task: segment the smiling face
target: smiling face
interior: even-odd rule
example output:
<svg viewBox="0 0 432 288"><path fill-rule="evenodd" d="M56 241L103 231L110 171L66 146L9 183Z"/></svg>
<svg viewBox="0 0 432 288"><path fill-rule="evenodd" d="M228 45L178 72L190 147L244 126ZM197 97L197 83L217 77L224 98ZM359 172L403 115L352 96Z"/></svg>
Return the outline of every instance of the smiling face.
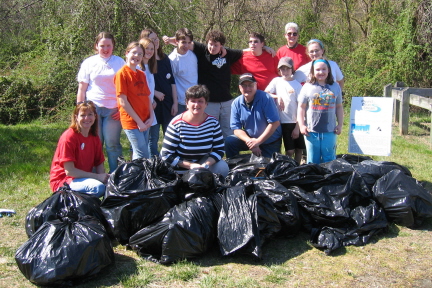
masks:
<svg viewBox="0 0 432 288"><path fill-rule="evenodd" d="M217 41L211 40L209 40L207 44L207 48L209 52L211 55L215 55L220 54L222 47L221 43Z"/></svg>
<svg viewBox="0 0 432 288"><path fill-rule="evenodd" d="M247 102L249 102L253 100L257 90L257 82L245 81L239 85L239 89L242 94L246 99Z"/></svg>
<svg viewBox="0 0 432 288"><path fill-rule="evenodd" d="M76 116L76 120L78 127L79 125L81 132L86 131L88 132L94 123L96 118L96 114L89 108L87 109L83 108L85 109L80 109L80 110Z"/></svg>
<svg viewBox="0 0 432 288"><path fill-rule="evenodd" d="M290 68L287 66L281 66L279 69L279 71L282 77L286 78L290 78L292 75L292 68Z"/></svg>
<svg viewBox="0 0 432 288"><path fill-rule="evenodd" d="M318 59L322 59L323 57L324 51L318 43L310 43L307 48L309 57L310 57L312 61Z"/></svg>
<svg viewBox="0 0 432 288"><path fill-rule="evenodd" d="M328 76L329 71L326 63L322 62L317 62L319 63L315 63L313 67L314 67L314 75L320 85L325 85L327 76Z"/></svg>
<svg viewBox="0 0 432 288"><path fill-rule="evenodd" d="M156 33L152 33L147 37L152 40L154 44L154 49L155 51L159 48L160 42L158 37Z"/></svg>
<svg viewBox="0 0 432 288"><path fill-rule="evenodd" d="M155 45L153 43L149 43L145 49L144 54L144 58L148 63L148 60L152 58L154 54L155 49Z"/></svg>
<svg viewBox="0 0 432 288"><path fill-rule="evenodd" d="M128 51L126 54L126 63L129 67L134 68L136 68L136 66L141 64L143 57L144 52L141 46L136 46Z"/></svg>
<svg viewBox="0 0 432 288"><path fill-rule="evenodd" d="M199 97L201 98L191 98L187 101L186 106L187 104L187 109L192 115L196 116L203 115L207 106L207 103L204 97Z"/></svg>
<svg viewBox="0 0 432 288"><path fill-rule="evenodd" d="M106 38L102 38L96 45L95 47L99 56L103 58L107 58L111 57L113 50L113 44L112 39Z"/></svg>
<svg viewBox="0 0 432 288"><path fill-rule="evenodd" d="M288 28L285 34L285 39L286 37L288 47L293 47L297 44L298 40L299 37L298 32L295 28L291 27L292 28Z"/></svg>

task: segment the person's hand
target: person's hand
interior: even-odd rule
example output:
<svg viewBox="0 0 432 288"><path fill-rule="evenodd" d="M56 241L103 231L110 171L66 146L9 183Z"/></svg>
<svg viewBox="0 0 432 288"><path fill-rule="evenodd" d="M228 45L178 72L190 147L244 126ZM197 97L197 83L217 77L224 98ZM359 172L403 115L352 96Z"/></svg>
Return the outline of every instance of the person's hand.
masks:
<svg viewBox="0 0 432 288"><path fill-rule="evenodd" d="M250 138L247 142L246 140L246 144L250 150L251 149L257 147L260 145L260 141L259 143L258 139L254 138Z"/></svg>
<svg viewBox="0 0 432 288"><path fill-rule="evenodd" d="M138 128L140 132L143 132L147 130L150 126L149 126L146 124L148 120L145 122L139 121L142 123L137 123Z"/></svg>
<svg viewBox="0 0 432 288"><path fill-rule="evenodd" d="M251 149L250 149L254 155L260 157L262 155L261 151L259 147L255 147Z"/></svg>
<svg viewBox="0 0 432 288"><path fill-rule="evenodd" d="M172 116L176 116L178 111L178 104L173 104L171 110L171 114Z"/></svg>
<svg viewBox="0 0 432 288"><path fill-rule="evenodd" d="M171 43L169 43L170 41L170 37L169 37L165 35L162 37L162 39L165 45L166 44L167 45Z"/></svg>
<svg viewBox="0 0 432 288"><path fill-rule="evenodd" d="M153 111L155 109L157 105L156 101L155 100L152 104Z"/></svg>
<svg viewBox="0 0 432 288"><path fill-rule="evenodd" d="M308 129L306 125L302 125L301 127L300 125L300 131L303 135L308 136L309 136L308 131Z"/></svg>
<svg viewBox="0 0 432 288"><path fill-rule="evenodd" d="M106 184L108 180L110 175L106 173L99 173L101 174L96 174L96 180L97 180L103 183L104 184Z"/></svg>
<svg viewBox="0 0 432 288"><path fill-rule="evenodd" d="M340 135L342 131L342 125L337 125L334 131L337 135Z"/></svg>
<svg viewBox="0 0 432 288"><path fill-rule="evenodd" d="M190 165L190 169L197 168L201 168L202 167L201 164L195 163L191 163Z"/></svg>
<svg viewBox="0 0 432 288"><path fill-rule="evenodd" d="M120 114L118 110L117 112L111 115L112 119L119 121L120 119Z"/></svg>
<svg viewBox="0 0 432 288"><path fill-rule="evenodd" d="M157 96L155 92L155 96L159 101L163 101L165 96L163 93L158 94L160 93L157 94Z"/></svg>
<svg viewBox="0 0 432 288"><path fill-rule="evenodd" d="M283 99L280 97L277 98L277 103L280 111L283 111L285 108Z"/></svg>

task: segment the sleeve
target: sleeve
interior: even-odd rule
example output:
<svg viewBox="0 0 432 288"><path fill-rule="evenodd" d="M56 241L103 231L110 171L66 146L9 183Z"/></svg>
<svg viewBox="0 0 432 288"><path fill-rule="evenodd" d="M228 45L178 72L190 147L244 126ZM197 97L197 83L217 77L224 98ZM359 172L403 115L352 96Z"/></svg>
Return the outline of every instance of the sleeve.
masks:
<svg viewBox="0 0 432 288"><path fill-rule="evenodd" d="M276 94L276 79L278 78L273 78L275 79L272 79L268 86L265 88L265 92L271 93L272 94Z"/></svg>
<svg viewBox="0 0 432 288"><path fill-rule="evenodd" d="M194 45L194 49L193 51L197 56L200 55L204 54L205 53L206 45L203 44L199 42L193 41Z"/></svg>
<svg viewBox="0 0 432 288"><path fill-rule="evenodd" d="M72 162L76 163L77 157L76 151L78 143L77 144L71 136L70 138L70 134L64 134L60 139L58 145L58 158L59 164L62 168L65 162Z"/></svg>
<svg viewBox="0 0 432 288"><path fill-rule="evenodd" d="M167 66L167 70L168 72L171 76L169 80L169 82L172 86L172 84L176 84L175 82L175 78L173 73L171 61L168 56L166 56Z"/></svg>
<svg viewBox="0 0 432 288"><path fill-rule="evenodd" d="M240 120L240 112L239 105L241 105L239 102L239 101L234 100L232 103L230 121L230 127L232 130L236 130L241 129L243 128L242 124ZM238 96L241 97L243 96Z"/></svg>
<svg viewBox="0 0 432 288"><path fill-rule="evenodd" d="M122 94L127 95L128 93L127 84L127 80L124 73L123 72L122 74L123 70L121 70L114 76L114 80L116 91L116 95L117 97L121 95Z"/></svg>
<svg viewBox="0 0 432 288"><path fill-rule="evenodd" d="M224 144L223 134L222 133L219 122L215 119L214 120L215 125L213 127L213 140L212 151L209 156L213 158L217 162L221 160L225 153Z"/></svg>
<svg viewBox="0 0 432 288"><path fill-rule="evenodd" d="M235 49L226 48L228 54L230 59L231 63L235 63L241 58L243 54L243 50L239 50Z"/></svg>
<svg viewBox="0 0 432 288"><path fill-rule="evenodd" d="M237 61L231 65L231 73L236 75L240 75L244 73L243 70L243 56L239 58L238 61Z"/></svg>
<svg viewBox="0 0 432 288"><path fill-rule="evenodd" d="M80 69L77 76L77 81L79 82L90 83L90 72L88 68L89 68L88 62L89 62L87 58L86 61L85 59L81 65Z"/></svg>
<svg viewBox="0 0 432 288"><path fill-rule="evenodd" d="M332 85L336 87L333 89L332 89L335 94L336 98L336 104L341 104L342 102L342 94L340 86L339 87L338 83L335 83Z"/></svg>
<svg viewBox="0 0 432 288"><path fill-rule="evenodd" d="M332 70L332 75L333 73L334 78L336 81L340 81L343 80L344 77L340 68L336 62L334 62L334 66L331 68L334 68L335 71Z"/></svg>
<svg viewBox="0 0 432 288"><path fill-rule="evenodd" d="M176 151L180 143L179 131L177 131L176 127L171 123L170 123L166 131L163 142L161 152L160 152L162 159L172 166L176 166L180 159L180 158Z"/></svg>

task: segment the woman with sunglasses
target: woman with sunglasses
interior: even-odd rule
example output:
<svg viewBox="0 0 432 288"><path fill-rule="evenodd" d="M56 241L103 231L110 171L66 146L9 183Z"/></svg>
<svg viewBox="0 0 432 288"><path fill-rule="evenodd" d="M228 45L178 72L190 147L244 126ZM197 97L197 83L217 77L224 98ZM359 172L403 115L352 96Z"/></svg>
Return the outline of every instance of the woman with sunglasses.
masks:
<svg viewBox="0 0 432 288"><path fill-rule="evenodd" d="M306 52L306 47L298 43L300 29L296 23L290 22L285 25L285 33L284 35L287 41L287 44L279 48L276 55L279 60L283 57L290 57L294 62L294 70L297 70L301 66L309 62L309 58Z"/></svg>
<svg viewBox="0 0 432 288"><path fill-rule="evenodd" d="M97 35L94 46L96 54L85 59L81 65L77 78L79 85L77 96L77 103L86 100L91 100L95 104L99 121L98 131L102 144L105 143L110 172L117 168L117 158L122 155L122 148L120 142L121 125L119 120L119 116L115 91L114 78L115 74L125 65L125 61L120 57L112 54L115 46L115 40L112 34L106 32L102 32Z"/></svg>
<svg viewBox="0 0 432 288"><path fill-rule="evenodd" d="M53 158L50 173L50 186L53 192L57 191L64 183L69 184L71 190L91 195L97 197L102 197L105 192L105 183L107 182L109 175L105 173L104 164L105 159L103 154L101 141L98 135L98 117L95 104L90 101L78 102L72 114L70 127L61 135Z"/></svg>

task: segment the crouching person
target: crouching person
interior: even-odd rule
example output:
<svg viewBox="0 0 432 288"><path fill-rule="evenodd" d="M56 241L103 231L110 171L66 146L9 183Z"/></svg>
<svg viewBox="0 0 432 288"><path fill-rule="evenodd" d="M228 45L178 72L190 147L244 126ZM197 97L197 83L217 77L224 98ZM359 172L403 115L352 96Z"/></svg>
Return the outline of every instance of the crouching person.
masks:
<svg viewBox="0 0 432 288"><path fill-rule="evenodd" d="M232 104L230 124L235 135L229 136L225 139L225 148L227 159L237 155L242 151L246 151L250 150L254 155L266 157L270 158L274 152L280 152L282 131L281 131L279 114L275 103L272 97L263 91L257 89L257 84L253 75L249 73L245 73L239 77L239 89L242 94L235 99Z"/></svg>
<svg viewBox="0 0 432 288"><path fill-rule="evenodd" d="M104 195L107 181L109 176L105 171L104 166L105 159L103 154L102 145L98 135L98 122L95 104L90 101L78 102L73 112L70 127L61 135L53 158L50 173L50 186L53 192L57 191L65 182L70 186L71 190L99 197Z"/></svg>
<svg viewBox="0 0 432 288"><path fill-rule="evenodd" d="M222 158L224 155L224 144L222 132L219 123L216 118L204 112L208 104L210 91L203 85L196 85L187 89L185 99L187 110L174 118L169 124L165 135L161 152L161 158L177 169L189 169L203 167L208 169L214 173L220 174L225 178L229 171L228 165Z"/></svg>

